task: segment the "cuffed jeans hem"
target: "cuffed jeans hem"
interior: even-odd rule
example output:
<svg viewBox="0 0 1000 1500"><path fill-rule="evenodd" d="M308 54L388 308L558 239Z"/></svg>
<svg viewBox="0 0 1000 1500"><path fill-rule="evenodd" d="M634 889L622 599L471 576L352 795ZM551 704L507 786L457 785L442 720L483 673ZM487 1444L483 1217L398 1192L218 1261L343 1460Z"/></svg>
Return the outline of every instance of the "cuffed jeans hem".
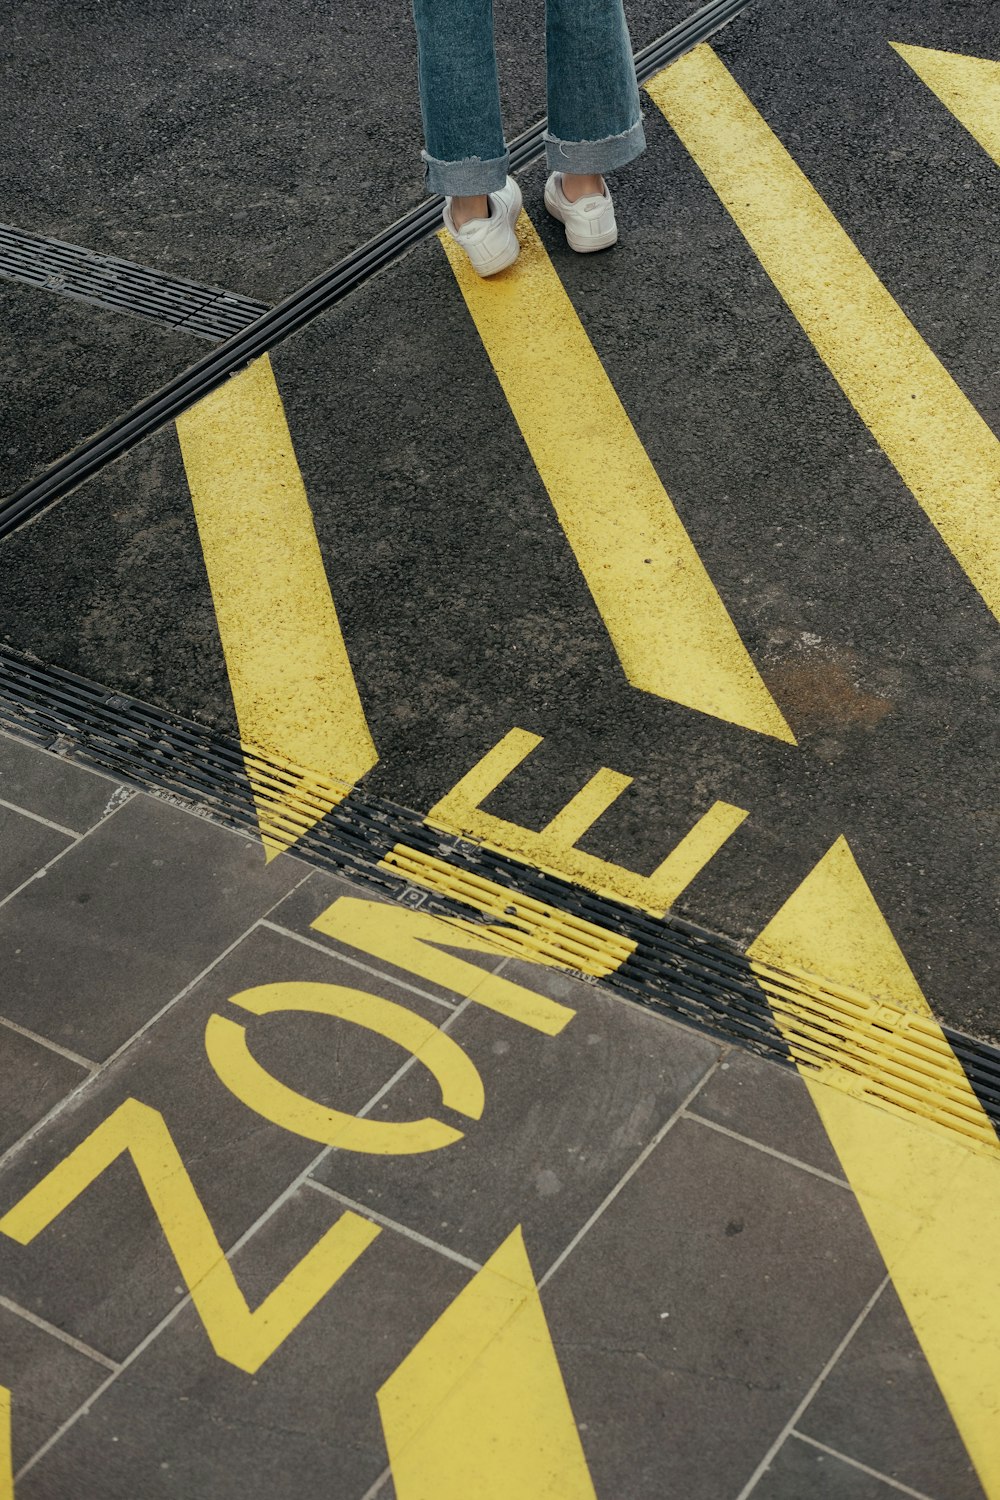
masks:
<svg viewBox="0 0 1000 1500"><path fill-rule="evenodd" d="M544 136L548 170L578 174L601 174L624 165L639 156L647 147L641 117L631 128L623 133L596 140L563 141L546 131Z"/></svg>
<svg viewBox="0 0 1000 1500"><path fill-rule="evenodd" d="M509 151L497 158L487 159L472 157L451 162L438 160L422 149L421 156L424 163L425 183L428 193L449 196L474 196L498 191L505 185L509 167Z"/></svg>

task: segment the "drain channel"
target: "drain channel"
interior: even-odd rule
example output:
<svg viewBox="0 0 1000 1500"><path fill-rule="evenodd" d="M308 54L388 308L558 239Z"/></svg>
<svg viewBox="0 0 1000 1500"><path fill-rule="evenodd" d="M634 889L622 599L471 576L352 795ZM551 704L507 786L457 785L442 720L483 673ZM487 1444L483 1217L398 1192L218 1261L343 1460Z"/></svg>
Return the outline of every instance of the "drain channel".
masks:
<svg viewBox="0 0 1000 1500"><path fill-rule="evenodd" d="M176 379L0 503L0 537L7 535L68 493L221 384L224 380L345 298L367 280L439 228L444 199L436 196L427 200L329 270L233 334ZM718 31L747 7L751 0L712 0L705 6L635 56L636 70L640 83ZM511 171L518 171L543 154L544 119L510 143Z"/></svg>
<svg viewBox="0 0 1000 1500"><path fill-rule="evenodd" d="M418 814L355 789L319 822L306 794L289 820L303 829L295 854L318 868L334 871L407 905L487 924L521 957L558 962L592 981L599 978L626 998L789 1066L791 1050L777 1028L769 1001L745 956L731 942L675 917L657 919L469 842L427 828ZM238 743L196 724L0 647L0 727L234 829L256 832L254 801ZM820 983L775 973L783 989L805 1001L809 1012L796 1040L797 1061L821 1070L833 1060L857 1074L858 1092L925 1118L936 1118L982 1145L982 1126L961 1117L939 1044L904 1011L893 1022L889 1007L827 991ZM1000 1128L1000 1049L943 1027L948 1042L993 1126ZM294 792L297 778L282 766L263 767L278 788ZM893 1069L874 1068L872 1058L892 1055ZM886 1074L899 1081L887 1092Z"/></svg>

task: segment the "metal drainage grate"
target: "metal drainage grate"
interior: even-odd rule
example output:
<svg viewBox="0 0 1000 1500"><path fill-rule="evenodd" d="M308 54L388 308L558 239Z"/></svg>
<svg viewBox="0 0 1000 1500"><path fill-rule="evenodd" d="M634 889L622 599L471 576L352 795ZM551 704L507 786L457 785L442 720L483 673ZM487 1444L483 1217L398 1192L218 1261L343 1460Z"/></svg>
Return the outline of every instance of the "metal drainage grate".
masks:
<svg viewBox="0 0 1000 1500"><path fill-rule="evenodd" d="M0 225L0 277L58 293L93 305L141 317L216 343L240 332L268 311L267 305L224 290L165 274L133 263L56 240L36 236L6 225Z"/></svg>
<svg viewBox="0 0 1000 1500"><path fill-rule="evenodd" d="M658 919L587 891L509 858L426 826L419 815L356 789L317 822L306 785L285 766L257 764L255 778L265 774L286 801L299 801L286 815L290 830L302 829L294 854L319 868L333 870L410 906L491 925L523 957L549 958L610 986L627 998L788 1066L793 1052L779 1031L767 996L748 959L731 942L676 918ZM256 812L240 746L223 735L0 647L0 727L240 831L256 832ZM858 1091L912 1114L938 1119L979 1140L955 1104L954 1079L940 1045L906 1014L889 1027L886 1007L849 1003L798 976L776 975L785 992L807 1002L810 1011L793 1044L799 1063L820 1069L832 1059L857 1074ZM1000 1050L944 1027L946 1039L992 1124L1000 1129ZM887 1094L870 1059L888 1046L906 1074L900 1087Z"/></svg>

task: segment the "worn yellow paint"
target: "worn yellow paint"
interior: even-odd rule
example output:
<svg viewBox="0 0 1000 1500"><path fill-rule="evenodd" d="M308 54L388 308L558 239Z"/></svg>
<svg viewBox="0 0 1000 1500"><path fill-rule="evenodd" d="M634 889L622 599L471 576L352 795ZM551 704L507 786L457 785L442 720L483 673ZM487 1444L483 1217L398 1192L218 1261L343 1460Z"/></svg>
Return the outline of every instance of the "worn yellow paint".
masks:
<svg viewBox="0 0 1000 1500"><path fill-rule="evenodd" d="M0 1219L0 1232L26 1246L123 1154L129 1153L217 1356L250 1374L256 1372L380 1233L379 1227L350 1211L346 1211L254 1310L249 1309L161 1113L137 1100L127 1099Z"/></svg>
<svg viewBox="0 0 1000 1500"><path fill-rule="evenodd" d="M560 1033L576 1013L573 1009L499 975L489 973L441 948L489 954L504 954L507 950L487 930L473 923L440 918L411 908L350 897L339 897L311 925L337 941L425 979L549 1037Z"/></svg>
<svg viewBox="0 0 1000 1500"><path fill-rule="evenodd" d="M894 49L996 162L1000 166L1000 61L892 42Z"/></svg>
<svg viewBox="0 0 1000 1500"><path fill-rule="evenodd" d="M521 254L514 270L486 281L473 271L464 252L443 233L439 236L500 383L628 678L634 687L730 722L795 744L794 736L758 672L642 444L533 226L524 214L520 222Z"/></svg>
<svg viewBox="0 0 1000 1500"><path fill-rule="evenodd" d="M496 920L485 926L466 924L465 930L488 934L496 950L528 961L603 978L617 970L637 947L635 941L573 914L486 878L460 864L455 864L399 843L386 856L379 866L403 878L409 883L449 897Z"/></svg>
<svg viewBox="0 0 1000 1500"><path fill-rule="evenodd" d="M280 396L266 355L181 415L176 424L196 517L264 847L269 859L288 847L343 798L352 785L376 764L377 757L348 657Z"/></svg>
<svg viewBox="0 0 1000 1500"><path fill-rule="evenodd" d="M519 1227L514 1231L451 1304L378 1392L378 1402L397 1500L557 1500L595 1500L595 1493Z"/></svg>
<svg viewBox="0 0 1000 1500"><path fill-rule="evenodd" d="M244 1026L214 1013L206 1024L206 1053L222 1083L250 1109L288 1131L341 1150L380 1155L412 1154L440 1149L462 1138L462 1133L432 1117L398 1122L367 1119L319 1104L278 1081L250 1054ZM231 1002L258 1016L289 1012L323 1015L356 1024L391 1040L423 1064L438 1082L444 1105L476 1121L481 1117L485 1101L482 1080L474 1064L454 1039L417 1013L378 995L327 983L288 981L256 987L231 996Z"/></svg>
<svg viewBox="0 0 1000 1500"><path fill-rule="evenodd" d="M869 1225L900 1298L990 1500L1000 1498L1000 1142L940 1029L845 841L840 838L749 949L749 955ZM828 1051L817 1071L802 1048L798 1020L814 1021L808 986L797 1001L794 974L907 1011L938 1039L932 1063L963 1101L965 1117L980 1123L973 1133L956 1128L948 1111L922 1116L858 1094L858 1058L847 1041L840 1058ZM879 1066L887 1074L914 1066L912 1057L882 1058Z"/></svg>
<svg viewBox="0 0 1000 1500"><path fill-rule="evenodd" d="M488 848L517 857L539 869L657 915L663 915L748 815L745 810L716 801L648 877L578 849L576 843L633 779L602 767L545 827L537 832L484 811L481 805L541 742L541 737L515 727L499 742L430 810L425 821L431 826L475 840Z"/></svg>
<svg viewBox="0 0 1000 1500"><path fill-rule="evenodd" d="M0 1386L0 1500L14 1500L13 1469L11 1428L11 1393L6 1387Z"/></svg>
<svg viewBox="0 0 1000 1500"><path fill-rule="evenodd" d="M645 87L693 157L844 392L993 613L1000 618L1000 442L894 300L787 151L712 50L703 44L656 76Z"/></svg>

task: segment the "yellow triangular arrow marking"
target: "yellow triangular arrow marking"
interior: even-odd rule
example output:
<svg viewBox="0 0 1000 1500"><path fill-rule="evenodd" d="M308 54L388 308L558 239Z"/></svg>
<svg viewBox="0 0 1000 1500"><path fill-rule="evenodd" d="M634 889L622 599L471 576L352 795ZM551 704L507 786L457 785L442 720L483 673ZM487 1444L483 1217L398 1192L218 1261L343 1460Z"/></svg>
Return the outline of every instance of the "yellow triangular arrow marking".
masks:
<svg viewBox="0 0 1000 1500"><path fill-rule="evenodd" d="M756 667L621 402L530 219L523 213L518 226L522 252L513 270L486 281L473 270L464 251L443 231L439 236L486 351L628 679L635 688L794 745L795 738Z"/></svg>
<svg viewBox="0 0 1000 1500"><path fill-rule="evenodd" d="M0 1386L0 1500L14 1500L12 1447L11 1436L11 1394L7 1388Z"/></svg>
<svg viewBox="0 0 1000 1500"><path fill-rule="evenodd" d="M892 42L890 46L903 58L927 86L996 162L1000 166L1000 61Z"/></svg>
<svg viewBox="0 0 1000 1500"><path fill-rule="evenodd" d="M261 833L268 859L285 850L339 802L378 759L355 682L317 540L313 520L269 358L265 355L178 418L176 425L192 497Z"/></svg>
<svg viewBox="0 0 1000 1500"><path fill-rule="evenodd" d="M1000 619L1000 442L885 287L799 167L712 49L703 44L657 74L645 87L700 168L839 385L992 612Z"/></svg>
<svg viewBox="0 0 1000 1500"><path fill-rule="evenodd" d="M845 841L840 838L749 949L749 956L787 1040L881 1252L896 1289L990 1500L1000 1498L1000 1143L937 1023ZM947 1087L959 1101L963 1121L976 1128L974 1136L958 1132L946 1119L922 1118L879 1105L858 1096L858 1053L845 1036L842 1064L833 1057L818 1075L803 1058L802 1038L815 1023L816 1007L808 989L817 985L834 998L868 997L920 1017L920 1065L942 1068ZM870 1072L879 1065L879 1050L861 1050ZM892 1056L886 1058L886 1072L894 1072Z"/></svg>
<svg viewBox="0 0 1000 1500"><path fill-rule="evenodd" d="M557 1500L595 1500L595 1494L519 1227L513 1232L440 1317L378 1392L378 1401L397 1500Z"/></svg>

